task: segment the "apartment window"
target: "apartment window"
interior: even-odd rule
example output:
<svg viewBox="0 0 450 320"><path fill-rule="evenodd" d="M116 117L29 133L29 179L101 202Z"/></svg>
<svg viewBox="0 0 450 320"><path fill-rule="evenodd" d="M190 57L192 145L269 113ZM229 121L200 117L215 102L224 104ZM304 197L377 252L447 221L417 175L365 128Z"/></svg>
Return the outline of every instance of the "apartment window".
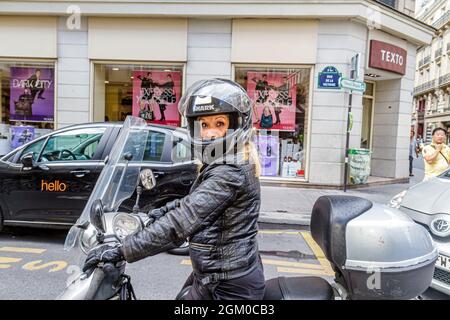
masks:
<svg viewBox="0 0 450 320"><path fill-rule="evenodd" d="M387 5L392 7L395 8L396 8L396 0L379 0L379 2L380 2Z"/></svg>

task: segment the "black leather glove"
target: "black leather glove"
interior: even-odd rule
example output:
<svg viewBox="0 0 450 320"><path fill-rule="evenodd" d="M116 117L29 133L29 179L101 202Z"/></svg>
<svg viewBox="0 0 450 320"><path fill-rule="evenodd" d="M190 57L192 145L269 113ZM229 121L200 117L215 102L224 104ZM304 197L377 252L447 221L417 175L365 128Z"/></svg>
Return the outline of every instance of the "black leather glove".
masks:
<svg viewBox="0 0 450 320"><path fill-rule="evenodd" d="M179 206L179 201L177 198L176 200L169 202L164 206L151 210L148 214L150 220L148 224L150 224L157 220L163 216L169 211L174 209Z"/></svg>
<svg viewBox="0 0 450 320"><path fill-rule="evenodd" d="M101 262L105 263L110 262L115 263L124 260L124 257L121 249L121 245L111 245L105 244L94 248L89 251L89 252L82 270L84 272L97 266Z"/></svg>

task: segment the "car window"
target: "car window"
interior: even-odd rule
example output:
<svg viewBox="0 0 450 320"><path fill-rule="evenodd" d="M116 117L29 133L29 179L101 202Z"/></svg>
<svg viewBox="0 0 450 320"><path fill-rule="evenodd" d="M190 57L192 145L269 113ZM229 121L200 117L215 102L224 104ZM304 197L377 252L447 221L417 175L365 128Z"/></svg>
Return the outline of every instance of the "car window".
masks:
<svg viewBox="0 0 450 320"><path fill-rule="evenodd" d="M96 139L96 140L91 142L85 146L84 147L82 152L86 157L91 158L94 156L96 149L100 141L100 139Z"/></svg>
<svg viewBox="0 0 450 320"><path fill-rule="evenodd" d="M189 161L191 160L191 156L190 145L187 140L180 138L175 137L173 138L172 147L172 152L171 156L172 158L172 162L178 162Z"/></svg>
<svg viewBox="0 0 450 320"><path fill-rule="evenodd" d="M165 136L165 134L160 132L153 131L149 131L149 134L147 140L146 147L144 153L144 161L161 161L162 156L164 148Z"/></svg>
<svg viewBox="0 0 450 320"><path fill-rule="evenodd" d="M90 160L94 155L100 140L107 128L97 127L99 128L88 128L72 130L53 135L48 141L42 153L40 160L42 162L65 161L77 161Z"/></svg>
<svg viewBox="0 0 450 320"><path fill-rule="evenodd" d="M33 143L27 147L23 150L19 159L18 161L19 163L23 156L31 152L32 154L33 152L33 160L36 161L37 161L39 155L44 145L45 141L45 139L41 139Z"/></svg>

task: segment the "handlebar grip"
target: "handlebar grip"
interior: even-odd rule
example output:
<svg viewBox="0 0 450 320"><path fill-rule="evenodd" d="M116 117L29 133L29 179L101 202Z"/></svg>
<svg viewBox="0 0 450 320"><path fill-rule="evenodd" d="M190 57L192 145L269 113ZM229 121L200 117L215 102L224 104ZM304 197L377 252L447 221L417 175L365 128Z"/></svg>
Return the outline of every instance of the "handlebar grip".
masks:
<svg viewBox="0 0 450 320"><path fill-rule="evenodd" d="M103 265L103 272L106 274L110 274L115 271L116 268L114 264L109 262Z"/></svg>

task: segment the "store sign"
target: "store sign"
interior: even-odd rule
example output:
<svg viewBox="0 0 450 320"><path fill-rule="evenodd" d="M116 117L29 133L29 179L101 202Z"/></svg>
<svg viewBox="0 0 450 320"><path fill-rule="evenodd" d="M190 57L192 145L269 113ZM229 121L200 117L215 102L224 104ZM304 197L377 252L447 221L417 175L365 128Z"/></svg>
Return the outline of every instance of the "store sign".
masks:
<svg viewBox="0 0 450 320"><path fill-rule="evenodd" d="M391 44L376 40L371 40L370 44L370 48L369 67L380 69L404 75L406 71L406 67L407 51L397 46Z"/></svg>
<svg viewBox="0 0 450 320"><path fill-rule="evenodd" d="M297 82L295 75L290 75L286 73L247 72L247 91L250 97L254 101L255 105L253 111L254 121L254 126L258 129L289 131L294 131L295 129Z"/></svg>
<svg viewBox="0 0 450 320"><path fill-rule="evenodd" d="M133 88L132 111L132 115L143 118L149 122L174 126L179 126L180 123L177 105L181 96L181 72L172 72L148 70L146 71L133 71Z"/></svg>
<svg viewBox="0 0 450 320"><path fill-rule="evenodd" d="M27 121L53 122L54 118L54 68L48 68L14 67L10 67L10 120Z"/></svg>
<svg viewBox="0 0 450 320"><path fill-rule="evenodd" d="M342 75L335 67L331 66L328 66L324 68L322 72L319 72L318 79L318 88L321 89L340 89L339 80Z"/></svg>

